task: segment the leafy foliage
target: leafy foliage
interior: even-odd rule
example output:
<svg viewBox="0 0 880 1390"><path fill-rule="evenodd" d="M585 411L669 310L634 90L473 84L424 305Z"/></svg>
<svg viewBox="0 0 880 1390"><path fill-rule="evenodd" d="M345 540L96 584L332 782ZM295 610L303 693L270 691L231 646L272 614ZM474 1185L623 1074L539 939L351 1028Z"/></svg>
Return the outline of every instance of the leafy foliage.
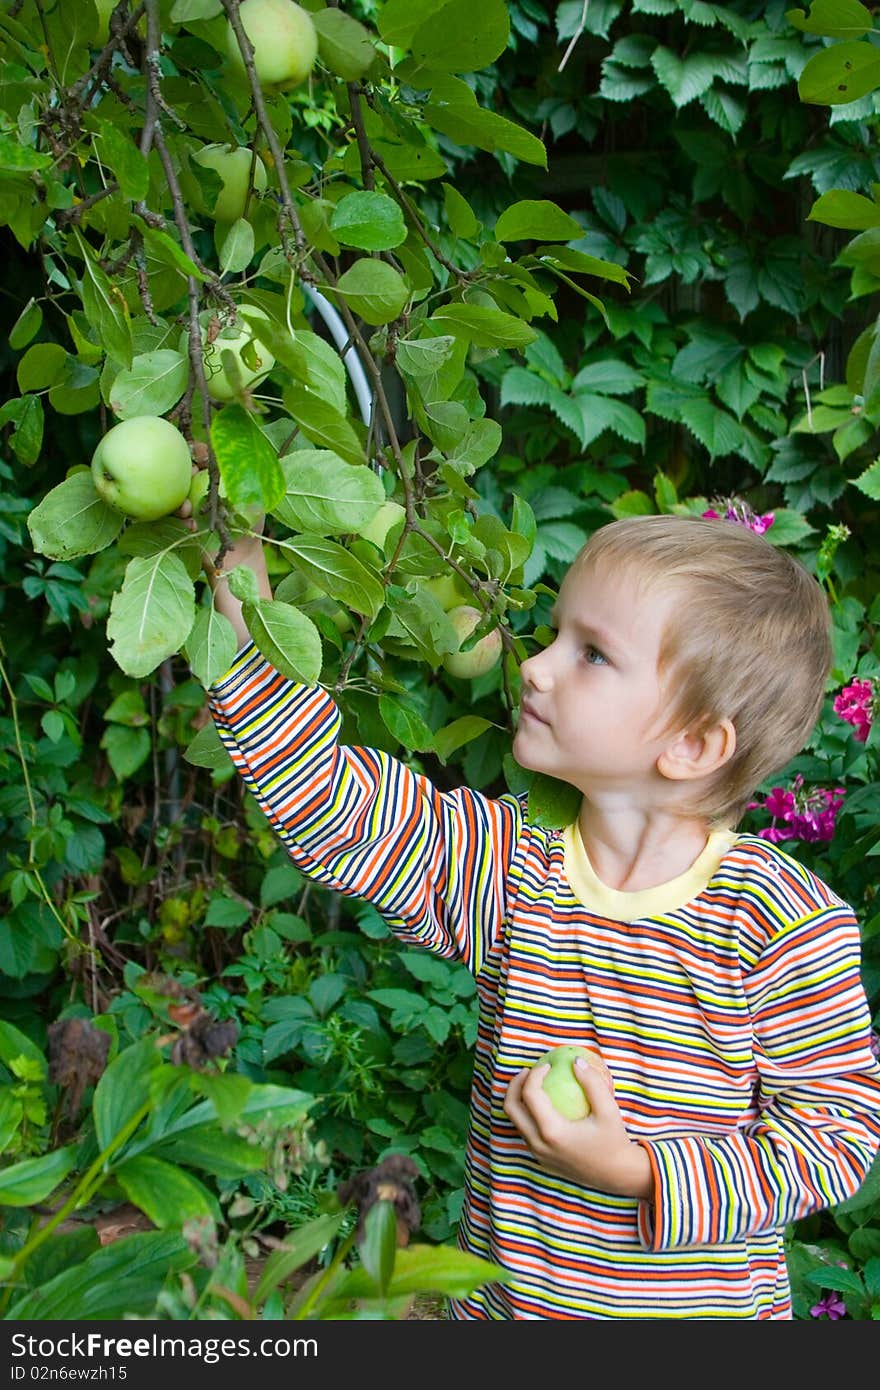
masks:
<svg viewBox="0 0 880 1390"><path fill-rule="evenodd" d="M705 509L731 497L774 519L770 539L793 549L828 587L835 625L835 668L814 740L779 781L847 789L833 839L796 848L855 907L863 924L865 988L880 1008L875 891L878 724L863 744L833 710L841 686L880 675L876 633L878 356L869 299L880 288L875 21L856 0L815 0L808 9L668 0L484 0L477 23L463 0L360 0L341 9L307 0L318 34L319 60L305 83L283 94L230 65L228 0L172 0L116 8L21 0L0 15L6 81L0 99L0 223L8 268L0 509L3 623L0 788L0 1124L7 1190L3 1255L16 1269L7 1315L32 1316L55 1241L52 1316L87 1316L78 1289L120 1289L125 1267L143 1272L118 1312L193 1317L179 1274L194 1279L206 1308L212 1280L246 1298L243 1256L262 1233L294 1229L259 1292L273 1317L288 1273L320 1258L341 1282L352 1230L334 1197L337 1178L394 1154L410 1154L421 1174L425 1238L446 1247L457 1223L475 1007L465 970L398 947L375 912L302 882L239 784L206 714L204 688L228 666L235 638L212 606L202 564L265 511L275 600L243 594L253 639L281 668L334 690L348 739L402 755L442 784L529 791L533 814L552 822L565 815L567 788L528 778L507 753L519 663L546 618L557 583L588 534L612 515ZM93 1199L140 1203L158 1229L115 1257L80 1230L27 1252L27 1205L65 1202L127 1123L90 1088L63 1144L48 1056L49 1028L60 1020L92 1021L112 1038L114 1078L148 1056L159 1083ZM183 431L208 479L195 538L178 517L138 522L100 500L87 464L112 423L142 414L167 416ZM808 1317L821 1289L842 1290L850 1317L876 1316L880 1209L873 1177L853 1202L789 1232L797 1317ZM441 665L458 640L431 583L447 580L504 635L504 661L486 676L460 682ZM312 1125L306 1147L267 1136L250 1168L232 1137L248 1090L295 1089ZM196 995L213 1026L234 1025L236 1038L219 1060L169 1058L189 1029L171 1018L155 972ZM196 156L217 142L250 153L241 217L216 221L220 176ZM361 1278L390 1317L400 1314L379 1217L354 1283L329 1292L345 1301ZM213 1129L184 1144L163 1088ZM405 515L378 546L363 534L388 500ZM182 1227L203 1216L222 1242L207 1249ZM406 1280L425 1254L397 1251L400 1276ZM251 330L239 363L227 346ZM222 369L231 399L210 395ZM248 386L241 372L273 364Z"/></svg>

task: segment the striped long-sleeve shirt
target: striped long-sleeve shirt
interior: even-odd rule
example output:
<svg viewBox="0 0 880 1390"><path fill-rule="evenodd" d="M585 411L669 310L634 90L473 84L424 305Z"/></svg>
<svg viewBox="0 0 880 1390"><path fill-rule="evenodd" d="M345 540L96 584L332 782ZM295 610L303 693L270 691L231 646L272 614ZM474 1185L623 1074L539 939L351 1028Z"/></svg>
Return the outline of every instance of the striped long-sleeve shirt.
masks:
<svg viewBox="0 0 880 1390"><path fill-rule="evenodd" d="M797 861L757 836L715 834L693 868L672 882L639 894L610 891L593 873L576 827L554 831L528 823L524 799L507 794L493 799L468 789L444 793L385 752L339 745L340 712L324 690L291 684L248 645L210 694L214 721L235 764L297 866L325 886L373 902L400 940L464 962L475 977L479 1006L460 1246L506 1267L510 1276L449 1305L459 1319L791 1318L783 1240L785 1224L850 1196L860 1187L880 1143L880 1070L872 1053L870 1019L859 972L859 931L851 908ZM609 1067L625 1125L651 1157L653 1200L609 1195L542 1170L502 1109L511 1077L552 1045L573 1041L599 1051Z"/></svg>

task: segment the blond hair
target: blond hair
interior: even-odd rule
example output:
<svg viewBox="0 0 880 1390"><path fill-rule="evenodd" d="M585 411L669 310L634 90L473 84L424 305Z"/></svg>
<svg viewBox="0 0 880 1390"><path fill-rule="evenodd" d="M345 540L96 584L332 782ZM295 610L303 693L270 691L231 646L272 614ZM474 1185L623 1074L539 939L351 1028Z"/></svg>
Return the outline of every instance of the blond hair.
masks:
<svg viewBox="0 0 880 1390"><path fill-rule="evenodd" d="M706 783L685 809L721 825L735 826L757 787L803 748L819 717L832 660L830 612L822 587L798 560L741 524L680 514L630 517L603 526L591 537L574 562L578 567L624 570L639 585L679 596L660 643L660 673L670 697L668 728L699 733L726 718L733 723L737 735L734 755Z"/></svg>

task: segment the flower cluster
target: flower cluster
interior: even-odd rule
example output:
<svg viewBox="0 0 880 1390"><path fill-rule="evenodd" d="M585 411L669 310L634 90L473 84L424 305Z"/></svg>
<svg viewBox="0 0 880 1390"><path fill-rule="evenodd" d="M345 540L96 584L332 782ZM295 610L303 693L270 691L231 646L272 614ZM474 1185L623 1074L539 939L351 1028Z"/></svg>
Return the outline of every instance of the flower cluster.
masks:
<svg viewBox="0 0 880 1390"><path fill-rule="evenodd" d="M853 726L855 740L866 743L874 717L880 708L880 680L865 678L854 680L840 691L833 703L834 711L846 722Z"/></svg>
<svg viewBox="0 0 880 1390"><path fill-rule="evenodd" d="M797 775L788 788L774 787L762 801L749 802L749 809L761 809L770 814L773 824L757 831L758 836L774 842L797 839L812 842L833 840L836 815L846 795L843 786L831 789L816 787L804 787L803 776Z"/></svg>
<svg viewBox="0 0 880 1390"><path fill-rule="evenodd" d="M719 498L712 499L713 505L702 513L702 517L732 521L744 526L760 535L764 534L774 523L775 513L757 514L744 499L736 497Z"/></svg>

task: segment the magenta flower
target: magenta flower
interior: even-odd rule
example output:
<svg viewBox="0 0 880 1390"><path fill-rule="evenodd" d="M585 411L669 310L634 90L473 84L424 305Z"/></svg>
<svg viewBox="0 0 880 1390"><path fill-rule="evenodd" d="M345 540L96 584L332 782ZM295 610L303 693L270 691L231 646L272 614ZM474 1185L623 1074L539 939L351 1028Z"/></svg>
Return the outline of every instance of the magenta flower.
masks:
<svg viewBox="0 0 880 1390"><path fill-rule="evenodd" d="M839 1320L846 1315L846 1304L838 1292L831 1291L824 1294L818 1302L810 1308L810 1316L814 1318L826 1317L832 1320Z"/></svg>
<svg viewBox="0 0 880 1390"><path fill-rule="evenodd" d="M841 787L829 788L813 787L805 788L802 776L797 775L789 787L773 787L764 800L750 803L752 808L765 810L772 818L772 824L757 831L758 836L774 843L795 839L811 842L832 840L835 832L836 815L845 798L845 789Z"/></svg>
<svg viewBox="0 0 880 1390"><path fill-rule="evenodd" d="M723 519L735 522L748 528L758 534L763 534L774 524L775 514L771 512L766 514L757 514L746 501L737 497L714 499L715 504L703 512L701 516L712 519Z"/></svg>
<svg viewBox="0 0 880 1390"><path fill-rule="evenodd" d="M867 740L874 716L880 706L880 681L865 678L855 680L841 690L833 702L833 708L840 718L854 726L854 736L857 741L863 742Z"/></svg>

